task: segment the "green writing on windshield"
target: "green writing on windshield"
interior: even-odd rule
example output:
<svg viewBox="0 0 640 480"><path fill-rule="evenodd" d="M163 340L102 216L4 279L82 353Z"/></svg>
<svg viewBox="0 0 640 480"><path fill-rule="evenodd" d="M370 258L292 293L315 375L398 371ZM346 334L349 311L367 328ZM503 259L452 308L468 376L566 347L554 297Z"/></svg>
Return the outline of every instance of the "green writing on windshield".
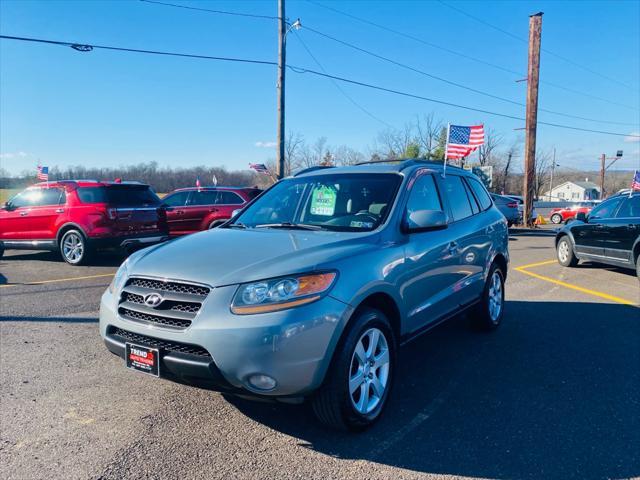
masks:
<svg viewBox="0 0 640 480"><path fill-rule="evenodd" d="M323 185L313 189L312 194L310 212L313 215L330 216L334 215L337 195L335 190L328 186Z"/></svg>

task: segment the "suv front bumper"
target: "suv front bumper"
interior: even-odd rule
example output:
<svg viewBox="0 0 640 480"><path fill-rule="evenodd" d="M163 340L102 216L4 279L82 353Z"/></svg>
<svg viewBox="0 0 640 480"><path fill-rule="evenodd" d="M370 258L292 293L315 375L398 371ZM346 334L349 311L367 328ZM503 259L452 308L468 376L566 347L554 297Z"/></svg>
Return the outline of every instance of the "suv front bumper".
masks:
<svg viewBox="0 0 640 480"><path fill-rule="evenodd" d="M282 311L255 315L235 315L230 312L230 303L237 286L213 288L191 326L183 330L172 330L154 325L143 324L122 318L117 313L117 297L107 290L102 297L100 312L100 331L108 349L124 359L125 342L160 348L160 376L170 380L214 390L274 397L302 396L318 388L323 380L334 350L345 323L353 310L350 306L329 296L310 304ZM256 389L248 382L252 375L267 375L276 380L276 387L267 391Z"/></svg>

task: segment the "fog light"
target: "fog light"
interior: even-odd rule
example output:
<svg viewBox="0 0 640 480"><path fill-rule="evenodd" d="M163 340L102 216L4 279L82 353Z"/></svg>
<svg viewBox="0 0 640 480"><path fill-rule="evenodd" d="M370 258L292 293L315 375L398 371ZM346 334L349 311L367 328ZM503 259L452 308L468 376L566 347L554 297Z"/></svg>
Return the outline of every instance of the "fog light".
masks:
<svg viewBox="0 0 640 480"><path fill-rule="evenodd" d="M276 385L276 381L271 377L267 375L260 374L256 374L249 377L248 381L251 386L257 389L262 390L272 390Z"/></svg>

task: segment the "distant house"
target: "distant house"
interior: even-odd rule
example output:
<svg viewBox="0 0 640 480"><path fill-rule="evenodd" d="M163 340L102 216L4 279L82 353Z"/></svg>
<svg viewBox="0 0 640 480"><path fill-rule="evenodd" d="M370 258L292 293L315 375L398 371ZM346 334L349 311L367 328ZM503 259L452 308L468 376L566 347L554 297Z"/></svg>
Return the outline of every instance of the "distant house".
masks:
<svg viewBox="0 0 640 480"><path fill-rule="evenodd" d="M592 200L596 200L600 199L600 189L596 184L586 181L567 181L555 187L552 190L545 192L544 197L553 200L577 201Z"/></svg>

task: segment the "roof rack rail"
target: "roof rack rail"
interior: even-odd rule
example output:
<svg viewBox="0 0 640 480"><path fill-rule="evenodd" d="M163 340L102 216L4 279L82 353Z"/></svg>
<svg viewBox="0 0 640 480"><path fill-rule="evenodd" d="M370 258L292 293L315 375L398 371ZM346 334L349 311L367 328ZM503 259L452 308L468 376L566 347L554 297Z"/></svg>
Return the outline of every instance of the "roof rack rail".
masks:
<svg viewBox="0 0 640 480"><path fill-rule="evenodd" d="M296 177L302 174L323 169L334 168L336 168L332 165L317 165L315 166L309 167L302 170L293 174L293 177Z"/></svg>
<svg viewBox="0 0 640 480"><path fill-rule="evenodd" d="M374 160L361 162L354 164L357 166L373 164L396 163L401 163L400 169L402 170L414 165L419 164L424 164L438 166L442 166L443 162L440 160L416 159L388 159L384 160ZM447 168L462 169L459 167L451 164L447 164Z"/></svg>

